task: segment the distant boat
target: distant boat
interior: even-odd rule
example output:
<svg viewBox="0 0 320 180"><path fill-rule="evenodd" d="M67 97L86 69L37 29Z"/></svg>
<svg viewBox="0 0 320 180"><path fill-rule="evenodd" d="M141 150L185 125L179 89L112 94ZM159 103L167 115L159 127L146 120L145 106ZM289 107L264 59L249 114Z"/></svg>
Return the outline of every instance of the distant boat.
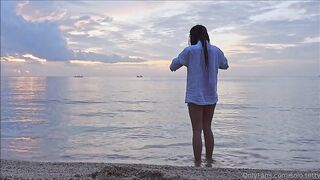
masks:
<svg viewBox="0 0 320 180"><path fill-rule="evenodd" d="M76 75L73 77L78 78L83 78L83 76L81 75Z"/></svg>
<svg viewBox="0 0 320 180"><path fill-rule="evenodd" d="M138 78L142 78L144 76L140 75L135 76Z"/></svg>

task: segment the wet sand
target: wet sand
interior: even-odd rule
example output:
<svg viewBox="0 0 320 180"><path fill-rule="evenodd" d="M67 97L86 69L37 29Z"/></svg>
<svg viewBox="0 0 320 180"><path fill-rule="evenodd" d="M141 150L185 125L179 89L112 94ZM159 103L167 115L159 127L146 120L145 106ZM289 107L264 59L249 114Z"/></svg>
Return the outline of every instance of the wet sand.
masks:
<svg viewBox="0 0 320 180"><path fill-rule="evenodd" d="M34 162L10 160L1 160L1 179L124 179L128 180L133 179L199 179L320 179L320 169L310 170L273 170L251 169L223 168L197 167L185 167L177 166L157 165L135 164L97 163L90 163L74 162L70 163L62 162Z"/></svg>

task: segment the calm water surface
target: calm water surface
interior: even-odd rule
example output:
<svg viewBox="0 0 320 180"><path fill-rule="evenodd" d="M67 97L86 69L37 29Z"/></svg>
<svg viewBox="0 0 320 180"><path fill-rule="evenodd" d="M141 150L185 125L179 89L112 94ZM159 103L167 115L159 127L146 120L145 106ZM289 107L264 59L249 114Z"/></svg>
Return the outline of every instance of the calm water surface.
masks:
<svg viewBox="0 0 320 180"><path fill-rule="evenodd" d="M187 107L184 103L185 79L176 77L118 77L114 78L94 77L77 78L69 77L2 77L1 82L1 158L40 161L70 161L103 162L138 163L181 165L193 165L193 156L191 142L191 126L187 111ZM223 167L303 169L320 168L319 77L300 77L296 78L274 77L241 77L233 78L229 77L219 80L219 100L214 117L213 127L215 138L214 167Z"/></svg>

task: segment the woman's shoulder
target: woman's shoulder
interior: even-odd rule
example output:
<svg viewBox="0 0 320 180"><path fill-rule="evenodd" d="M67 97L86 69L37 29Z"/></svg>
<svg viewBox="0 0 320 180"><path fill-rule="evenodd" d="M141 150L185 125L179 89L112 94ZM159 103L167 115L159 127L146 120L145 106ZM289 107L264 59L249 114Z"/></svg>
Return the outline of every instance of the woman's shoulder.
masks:
<svg viewBox="0 0 320 180"><path fill-rule="evenodd" d="M222 50L218 47L214 45L210 44L210 46L209 46L212 51L218 52L222 52Z"/></svg>
<svg viewBox="0 0 320 180"><path fill-rule="evenodd" d="M201 43L197 43L197 44L188 46L184 49L188 51L201 50L202 48Z"/></svg>
<svg viewBox="0 0 320 180"><path fill-rule="evenodd" d="M188 54L191 50L191 46L188 46L184 48L182 52L183 53L184 53Z"/></svg>
<svg viewBox="0 0 320 180"><path fill-rule="evenodd" d="M220 50L220 48L215 45L211 44L208 46L212 49Z"/></svg>

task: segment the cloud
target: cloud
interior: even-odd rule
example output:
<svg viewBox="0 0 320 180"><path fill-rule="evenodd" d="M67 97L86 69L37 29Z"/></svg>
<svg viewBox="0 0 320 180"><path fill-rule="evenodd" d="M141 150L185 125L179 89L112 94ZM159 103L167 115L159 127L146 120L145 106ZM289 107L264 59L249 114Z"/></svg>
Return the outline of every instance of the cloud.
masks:
<svg viewBox="0 0 320 180"><path fill-rule="evenodd" d="M4 62L10 62L27 63L40 63L42 64L47 62L46 59L44 59L34 56L31 54L24 54L20 55L18 54L14 54L16 55L3 56L1 57L1 61Z"/></svg>
<svg viewBox="0 0 320 180"><path fill-rule="evenodd" d="M60 28L61 23L69 25L73 31L66 32L74 36L83 35L90 37L98 36L100 32L94 30L95 26L105 23L111 22L112 18L108 16L90 16L86 15L82 16L62 19L61 17L55 18L58 12L48 12L51 8L53 2L48 3L42 2L32 2L32 6L27 2L18 2L17 4L14 2L1 2L1 56L8 56L12 55L28 59L22 55L25 54L30 54L31 56L50 61L67 61L72 59L85 60L94 60L112 63L121 61L124 62L130 61L137 62L144 61L140 58L131 58L127 56L122 56L112 53L108 55L104 52L82 51L78 49L70 49L66 38ZM38 8L32 12L32 8ZM75 31L74 29L78 29L80 31ZM42 11L38 11L38 9L42 9ZM66 15L64 11L63 16Z"/></svg>
<svg viewBox="0 0 320 180"><path fill-rule="evenodd" d="M41 22L31 22L27 21L22 17L16 14L15 10L16 6L15 2L5 2L1 1L1 49L2 55L6 55L18 53L21 54L25 54L29 53L33 55L44 59L57 61L62 60L67 60L72 56L72 51L69 50L65 40L62 35L56 23L47 21Z"/></svg>
<svg viewBox="0 0 320 180"><path fill-rule="evenodd" d="M285 1L278 4L268 7L270 10L267 11L260 14L256 15L250 17L250 20L257 21L292 21L301 19L305 18L305 14L306 10L302 8L298 8L295 6L291 6L294 4L298 2L290 1Z"/></svg>
<svg viewBox="0 0 320 180"><path fill-rule="evenodd" d="M319 31L320 15L318 11L319 3L315 1L248 1L184 2L152 2L107 2L101 1L97 2L81 1L74 2L70 1L38 2L31 1L22 5L18 11L13 13L10 21L5 20L7 32L1 34L1 40L6 39L1 48L10 53L29 54L49 61L58 60L96 61L113 63L118 62L132 62L170 60L178 54L188 43L189 28L197 24L202 24L206 26L209 32L212 44L216 45L222 49L231 62L241 63L245 66L250 58L251 66L255 62L261 65L266 64L271 65L275 62L285 62L290 67L290 62L295 63L302 59L312 64L317 65L319 57ZM31 39L38 42L26 43L27 33L37 37ZM40 48L40 44L51 51L46 51ZM17 38L13 37L11 31L17 34ZM9 19L7 13L2 15ZM2 30L5 23L1 22ZM2 6L8 3L1 2ZM52 18L55 13L56 18ZM139 58L131 58L135 56Z"/></svg>
<svg viewBox="0 0 320 180"><path fill-rule="evenodd" d="M53 1L36 1L32 2L32 6L31 6L29 1L21 1L23 2L18 2L16 6L16 13L24 18L25 20L33 22L54 21L56 21L62 19L66 14L66 10L61 8L57 7Z"/></svg>
<svg viewBox="0 0 320 180"><path fill-rule="evenodd" d="M320 43L320 36L316 37L306 37L303 41L302 43Z"/></svg>
<svg viewBox="0 0 320 180"><path fill-rule="evenodd" d="M269 43L259 43L261 44L255 43L251 43L248 45L253 46L262 47L266 48L279 50L291 47L295 47L298 45L294 44L285 44Z"/></svg>
<svg viewBox="0 0 320 180"><path fill-rule="evenodd" d="M124 62L141 62L145 61L145 59L139 58L134 57L134 58L126 56L122 56L114 54L110 55L101 54L92 52L88 52L78 51L79 52L74 52L74 55L72 59L76 60L80 60L97 61L109 63Z"/></svg>

